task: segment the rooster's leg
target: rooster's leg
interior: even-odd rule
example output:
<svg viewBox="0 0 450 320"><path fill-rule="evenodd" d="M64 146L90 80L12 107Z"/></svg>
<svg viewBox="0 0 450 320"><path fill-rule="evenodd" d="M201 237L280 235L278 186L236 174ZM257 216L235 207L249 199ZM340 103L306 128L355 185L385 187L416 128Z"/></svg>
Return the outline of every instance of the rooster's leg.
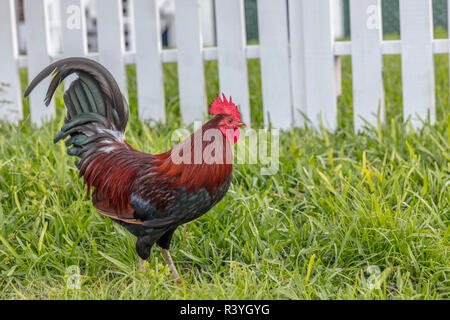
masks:
<svg viewBox="0 0 450 320"><path fill-rule="evenodd" d="M162 254L172 274L175 279L177 284L181 284L181 280L178 272L174 264L170 254L169 250L162 248L160 248Z"/></svg>
<svg viewBox="0 0 450 320"><path fill-rule="evenodd" d="M139 269L141 272L145 272L145 269L144 264L145 260L139 257L138 260L139 258L138 266L139 264Z"/></svg>

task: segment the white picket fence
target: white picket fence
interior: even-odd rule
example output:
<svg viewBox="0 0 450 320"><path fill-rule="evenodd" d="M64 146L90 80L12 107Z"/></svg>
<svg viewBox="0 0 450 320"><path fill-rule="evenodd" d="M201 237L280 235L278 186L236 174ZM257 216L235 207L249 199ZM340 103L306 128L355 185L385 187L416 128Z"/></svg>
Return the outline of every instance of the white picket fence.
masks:
<svg viewBox="0 0 450 320"><path fill-rule="evenodd" d="M96 0L99 53L88 55L86 47L86 29L83 12L83 0L61 0L63 55L50 57L48 53L48 31L44 0L24 0L28 56L18 56L17 50L14 7L13 0L0 0L0 83L8 84L0 93L0 100L13 102L0 106L0 118L16 122L23 115L18 69L27 66L30 79L53 60L69 56L88 56L102 62L112 73L126 94L125 64L136 64L139 116L143 119L165 120L165 104L162 63L177 62L181 114L186 123L203 118L207 112L204 71L204 61L218 60L220 89L239 104L245 121L250 122L249 93L247 59L259 58L261 62L262 96L265 122L270 121L274 127L281 128L304 124L304 115L317 128L322 121L326 128L333 130L337 125L337 98L340 82L337 57L351 54L353 78L353 101L355 129L359 130L363 125L362 117L371 123L376 123L376 115L379 108L383 119L384 107L382 72L382 55L387 54L402 54L403 105L404 119L411 117L415 126L420 126L419 118L435 121L435 99L433 54L449 52L449 39L433 39L432 0L400 0L401 41L382 41L381 0L350 0L351 41L334 41L333 16L334 0L258 0L259 45L247 45L245 35L244 0L215 0L217 47L203 47L202 42L200 17L203 0L175 0L176 49L162 49L161 44L159 16L156 0L131 0L134 20L134 52L124 52L123 27L120 0ZM54 106L45 109L42 102L48 85L42 83L30 96L31 121L39 125L54 114Z"/></svg>

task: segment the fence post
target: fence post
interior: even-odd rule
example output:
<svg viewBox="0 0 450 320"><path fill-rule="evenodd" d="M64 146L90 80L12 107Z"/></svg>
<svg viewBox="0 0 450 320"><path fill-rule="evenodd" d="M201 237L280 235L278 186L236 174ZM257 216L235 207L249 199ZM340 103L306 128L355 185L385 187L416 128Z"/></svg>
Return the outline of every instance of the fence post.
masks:
<svg viewBox="0 0 450 320"><path fill-rule="evenodd" d="M149 119L165 122L165 105L163 75L161 53L160 23L157 2L156 0L134 0L135 31L136 65L136 74L139 112L139 118L143 120Z"/></svg>
<svg viewBox="0 0 450 320"><path fill-rule="evenodd" d="M263 100L264 120L267 126L269 120L277 128L285 129L290 127L293 122L292 115L292 107L289 58L288 41L287 6L285 1L262 0L258 0L257 4L258 8L258 23L260 44L261 76L263 95Z"/></svg>
<svg viewBox="0 0 450 320"><path fill-rule="evenodd" d="M199 8L199 0L175 0L175 14L176 40L178 63L178 76L180 103L180 108L183 120L187 124L197 120L202 120L206 113L206 98L205 89L204 66L203 60Z"/></svg>
<svg viewBox="0 0 450 320"><path fill-rule="evenodd" d="M45 4L43 0L24 0L25 29L26 37L26 46L28 62L28 78L29 82L43 69L50 63L50 58L48 54L48 33L46 12L45 8ZM30 95L30 114L31 122L39 127L42 126L43 122L48 121L55 113L54 99L46 108L43 102L48 87L50 83L50 79L46 78L33 91Z"/></svg>
<svg viewBox="0 0 450 320"><path fill-rule="evenodd" d="M250 125L251 116L250 115L247 63L245 52L246 41L245 30L244 4L242 0L216 0L216 9L217 41L220 89L224 94L228 96L232 95L235 103L239 104L241 113L244 121L247 125Z"/></svg>
<svg viewBox="0 0 450 320"><path fill-rule="evenodd" d="M422 125L420 119L427 120L428 112L430 113L430 122L434 124L435 118L435 87L434 62L432 42L433 38L432 5L431 0L418 0L412 1L400 0L400 18L402 65L403 101L403 108L404 120L411 116L412 126L417 128Z"/></svg>
<svg viewBox="0 0 450 320"><path fill-rule="evenodd" d="M97 0L97 17L98 43L100 59L99 60L111 73L117 82L123 95L127 98L128 94L127 87L127 82L126 71L124 61L124 38L123 23L122 0Z"/></svg>
<svg viewBox="0 0 450 320"><path fill-rule="evenodd" d="M381 120L384 120L384 101L382 71L382 50L381 46L382 38L381 5L380 0L350 0L350 7L352 54L353 92L354 126L355 131L362 130L364 123L363 118L373 125L377 126L377 114L379 107Z"/></svg>
<svg viewBox="0 0 450 320"><path fill-rule="evenodd" d="M20 78L16 60L18 52L15 13L13 0L8 0L4 1L0 1L0 43L4 45L0 52L0 119L16 123L23 118L21 87Z"/></svg>
<svg viewBox="0 0 450 320"><path fill-rule="evenodd" d="M305 64L306 104L307 115L312 124L316 128L320 128L320 119L322 119L325 128L331 130L335 130L337 126L337 114L336 91L334 66L334 37L332 29L331 8L331 4L330 0L302 0L303 12L303 22L305 54Z"/></svg>

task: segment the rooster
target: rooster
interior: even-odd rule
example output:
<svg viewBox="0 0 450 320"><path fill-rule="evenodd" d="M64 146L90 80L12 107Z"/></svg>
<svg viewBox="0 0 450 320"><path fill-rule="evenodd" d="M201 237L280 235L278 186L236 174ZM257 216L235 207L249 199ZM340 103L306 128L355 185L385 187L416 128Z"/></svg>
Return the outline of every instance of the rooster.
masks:
<svg viewBox="0 0 450 320"><path fill-rule="evenodd" d="M87 58L66 58L53 63L40 72L30 84L25 93L25 98L46 76L53 75L44 102L48 106L57 87L68 76L75 73L77 77L70 85L64 94L66 113L65 123L54 139L54 143L69 137L65 142L68 154L80 158L75 163L79 171L79 176L83 178L89 195L92 188L92 204L100 214L110 218L137 237L136 250L139 257L139 268L143 269L143 263L150 255L150 250L155 243L159 246L163 256L176 282L180 284L181 280L169 252L170 242L177 227L193 220L206 213L223 198L229 188L232 175L232 147L240 137L239 127L245 127L237 107L230 98L218 97L210 103L209 112L215 116L188 138L169 151L156 155L149 154L136 150L125 141L124 135L129 115L128 105L111 73L100 64ZM207 134L210 139L203 139Z"/></svg>

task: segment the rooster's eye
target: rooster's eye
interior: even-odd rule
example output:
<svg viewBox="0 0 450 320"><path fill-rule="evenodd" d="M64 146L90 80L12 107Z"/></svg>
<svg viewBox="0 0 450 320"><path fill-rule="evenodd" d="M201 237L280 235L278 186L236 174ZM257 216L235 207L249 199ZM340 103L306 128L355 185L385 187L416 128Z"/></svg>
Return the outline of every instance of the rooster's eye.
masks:
<svg viewBox="0 0 450 320"><path fill-rule="evenodd" d="M232 123L232 119L228 119L228 123L232 124L230 123Z"/></svg>

